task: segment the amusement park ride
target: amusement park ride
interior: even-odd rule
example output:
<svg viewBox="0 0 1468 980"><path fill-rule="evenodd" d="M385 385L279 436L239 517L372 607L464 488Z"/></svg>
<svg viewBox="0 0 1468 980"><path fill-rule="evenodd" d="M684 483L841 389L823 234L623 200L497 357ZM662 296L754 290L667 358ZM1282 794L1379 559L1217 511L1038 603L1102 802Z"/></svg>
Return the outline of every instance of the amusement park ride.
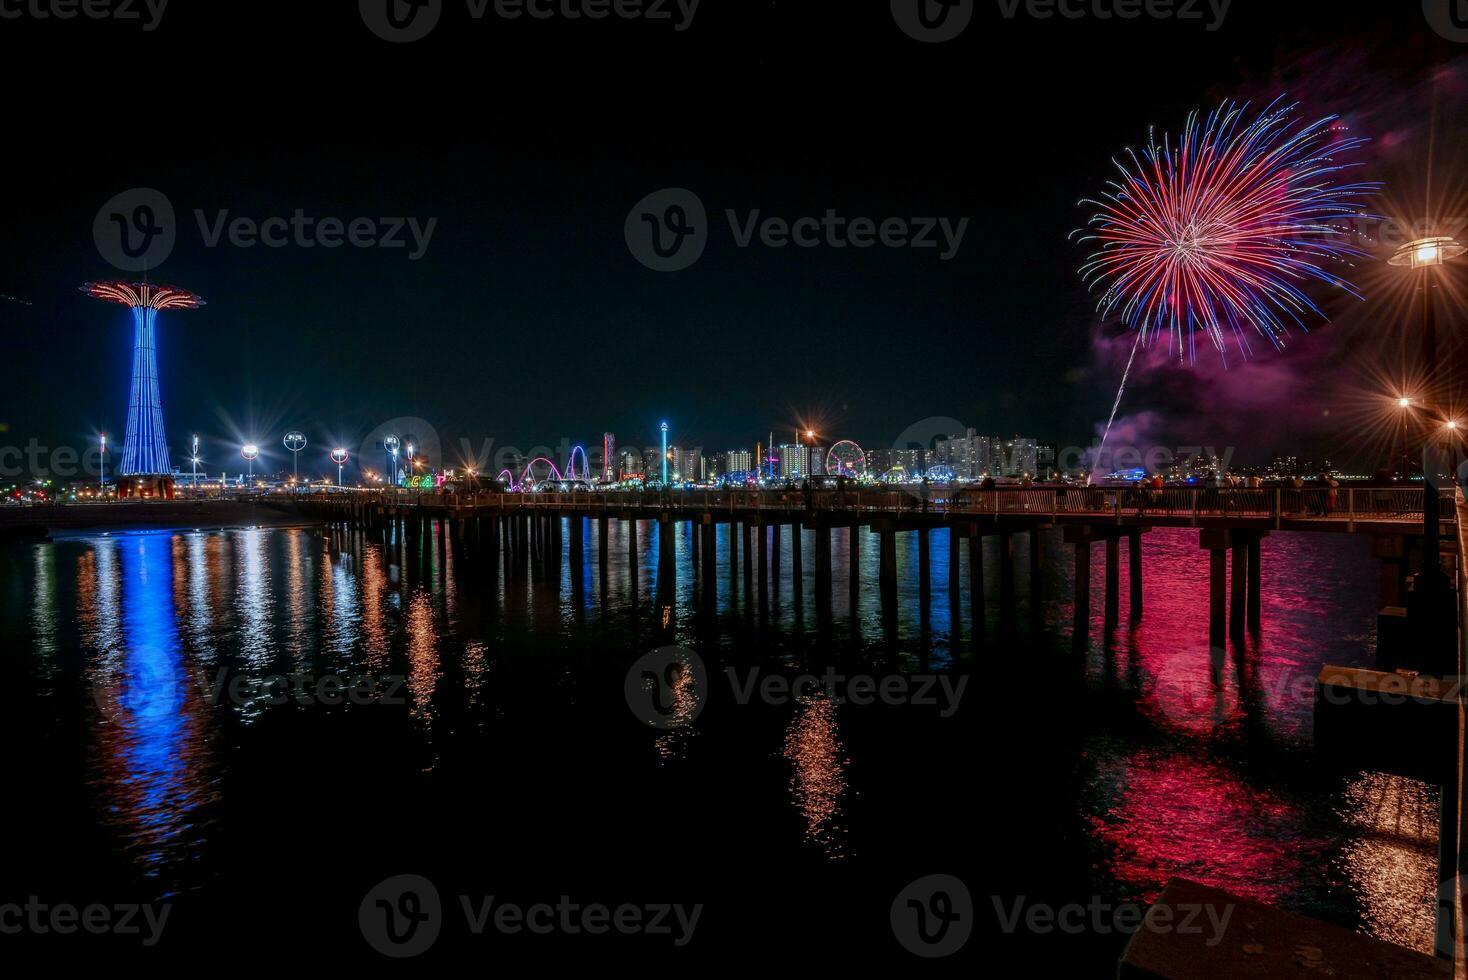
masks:
<svg viewBox="0 0 1468 980"><path fill-rule="evenodd" d="M174 480L165 433L156 359L156 331L158 314L162 311L199 309L206 302L195 294L170 286L119 281L85 283L80 290L94 298L128 307L133 315L134 337L129 404L122 462L117 474L118 498L173 499Z"/></svg>

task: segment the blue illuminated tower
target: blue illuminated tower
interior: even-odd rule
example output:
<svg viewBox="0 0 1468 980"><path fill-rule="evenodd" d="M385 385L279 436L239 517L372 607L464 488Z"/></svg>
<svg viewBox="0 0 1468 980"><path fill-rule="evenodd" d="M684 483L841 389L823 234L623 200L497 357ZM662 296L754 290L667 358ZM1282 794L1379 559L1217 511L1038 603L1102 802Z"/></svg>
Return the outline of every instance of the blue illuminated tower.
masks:
<svg viewBox="0 0 1468 980"><path fill-rule="evenodd" d="M167 310L191 310L206 305L197 295L169 286L117 281L85 283L81 290L94 298L127 306L133 313L134 339L128 412L122 463L117 473L118 497L173 498L173 481L162 411L156 357L156 329L158 313Z"/></svg>
<svg viewBox="0 0 1468 980"><path fill-rule="evenodd" d="M662 446L661 482L664 489L667 489L668 477L668 437L669 425L665 420L660 426Z"/></svg>

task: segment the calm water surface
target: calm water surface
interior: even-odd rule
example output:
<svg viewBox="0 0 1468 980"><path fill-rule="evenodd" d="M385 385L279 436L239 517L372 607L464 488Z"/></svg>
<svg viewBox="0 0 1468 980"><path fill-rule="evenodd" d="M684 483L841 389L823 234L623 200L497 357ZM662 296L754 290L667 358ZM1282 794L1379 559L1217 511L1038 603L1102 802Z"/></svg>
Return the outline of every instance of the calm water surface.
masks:
<svg viewBox="0 0 1468 980"><path fill-rule="evenodd" d="M864 585L855 609L847 596L847 532L837 530L830 614L816 602L811 533L798 599L786 538L779 600L765 617L729 569L726 529L720 528L716 609L704 609L686 524L675 530L676 574L659 576L656 524L642 524L634 574L625 527L614 523L604 571L591 524L578 576L568 560L555 580L504 583L472 555L309 529L93 534L0 551L0 630L10 659L18 799L9 843L15 856L0 899L43 893L54 901L173 900L170 942L191 948L251 929L318 954L368 955L356 929L356 903L381 878L410 871L431 877L444 895L499 895L518 900L705 903L693 950L729 962L837 962L905 957L887 927L891 899L913 878L946 871L966 880L979 906L971 955L1040 953L1107 972L1126 937L1004 935L994 902L1147 902L1179 874L1420 949L1431 949L1436 863L1436 789L1380 773L1327 773L1312 760L1310 681L1323 663L1371 665L1377 573L1363 538L1277 534L1264 541L1264 633L1229 654L1215 683L1207 647L1207 578L1195 532L1155 531L1146 537L1144 622L1102 635L1103 549L1095 548L1093 645L1081 655L1069 646L1071 552L1047 533L1042 595L1029 595L1027 536L1016 537L1018 611L1001 616L998 571L989 552L986 622L976 631L967 600L949 597L947 533L932 536L933 601L922 608L915 538L899 535L900 619L884 625L877 596L876 537L863 541ZM830 666L846 675L945 674L969 684L950 718L932 706L738 702L722 670L789 676ZM636 721L623 698L624 675L637 656L671 641L701 652L715 674L704 707L691 728L659 732ZM543 937L496 937L498 951L527 956L598 955L610 948L659 959L684 954L648 937L549 945ZM281 697L260 678L355 679L353 698Z"/></svg>

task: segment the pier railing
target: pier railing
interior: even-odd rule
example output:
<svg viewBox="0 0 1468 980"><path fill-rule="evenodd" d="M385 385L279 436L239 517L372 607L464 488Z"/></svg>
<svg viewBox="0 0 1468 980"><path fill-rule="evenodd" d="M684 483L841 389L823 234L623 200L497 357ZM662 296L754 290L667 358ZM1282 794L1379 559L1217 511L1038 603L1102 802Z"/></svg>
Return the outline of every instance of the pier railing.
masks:
<svg viewBox="0 0 1468 980"><path fill-rule="evenodd" d="M1424 488L1369 487L1233 488L1008 487L991 489L830 490L589 492L569 493L388 493L387 500L433 506L597 512L628 511L731 513L802 511L851 515L1041 517L1060 519L1139 521L1188 524L1204 520L1238 520L1276 523L1321 522L1420 523L1423 518ZM1455 490L1443 490L1440 512L1445 523L1456 521Z"/></svg>

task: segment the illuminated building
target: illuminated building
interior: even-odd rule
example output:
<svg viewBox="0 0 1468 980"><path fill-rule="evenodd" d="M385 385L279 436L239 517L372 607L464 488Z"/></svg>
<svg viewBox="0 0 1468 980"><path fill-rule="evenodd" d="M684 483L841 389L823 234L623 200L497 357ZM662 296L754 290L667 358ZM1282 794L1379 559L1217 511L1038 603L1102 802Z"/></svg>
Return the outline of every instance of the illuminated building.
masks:
<svg viewBox="0 0 1468 980"><path fill-rule="evenodd" d="M780 473L782 478L789 479L811 475L810 460L810 449L803 445L793 445L787 444L779 447L780 465Z"/></svg>
<svg viewBox="0 0 1468 980"><path fill-rule="evenodd" d="M747 472L754 468L754 455L748 450L736 450L724 453L723 471L727 473Z"/></svg>
<svg viewBox="0 0 1468 980"><path fill-rule="evenodd" d="M87 283L80 288L91 297L129 307L133 315L134 337L129 403L122 462L117 475L118 497L172 498L175 490L165 432L156 359L156 329L158 313L168 310L194 310L206 304L196 295L174 287L141 283L109 281Z"/></svg>

